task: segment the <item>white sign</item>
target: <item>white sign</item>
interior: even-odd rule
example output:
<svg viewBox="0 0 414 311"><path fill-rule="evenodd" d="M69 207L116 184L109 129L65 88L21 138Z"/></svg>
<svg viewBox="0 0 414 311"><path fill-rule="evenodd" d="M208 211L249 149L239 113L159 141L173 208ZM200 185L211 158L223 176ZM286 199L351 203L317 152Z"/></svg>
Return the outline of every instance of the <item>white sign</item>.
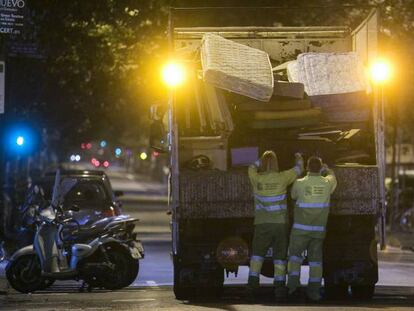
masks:
<svg viewBox="0 0 414 311"><path fill-rule="evenodd" d="M0 34L6 34L19 35L24 27L26 0L0 0Z"/></svg>
<svg viewBox="0 0 414 311"><path fill-rule="evenodd" d="M1 61L0 64L0 114L4 114L5 98L5 62Z"/></svg>

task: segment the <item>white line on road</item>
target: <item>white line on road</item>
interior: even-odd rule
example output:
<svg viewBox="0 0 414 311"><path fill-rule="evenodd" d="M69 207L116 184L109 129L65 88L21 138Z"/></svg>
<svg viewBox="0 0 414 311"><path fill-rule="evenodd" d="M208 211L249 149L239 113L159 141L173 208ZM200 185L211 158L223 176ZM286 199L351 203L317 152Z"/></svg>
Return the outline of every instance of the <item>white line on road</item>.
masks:
<svg viewBox="0 0 414 311"><path fill-rule="evenodd" d="M60 296L69 295L69 293L48 293L36 292L38 293L34 293L34 295L39 296Z"/></svg>
<svg viewBox="0 0 414 311"><path fill-rule="evenodd" d="M126 299L112 300L112 302L141 302L150 301L154 301L157 299L149 298L144 298L142 299Z"/></svg>
<svg viewBox="0 0 414 311"><path fill-rule="evenodd" d="M375 294L374 299L379 300L387 299L392 300L396 299L403 300L407 300L408 298L409 297L399 296L382 296L376 295Z"/></svg>
<svg viewBox="0 0 414 311"><path fill-rule="evenodd" d="M56 304L56 302L27 302L29 303L25 303L25 305L49 305ZM62 304L70 304L70 301L60 301L57 303Z"/></svg>

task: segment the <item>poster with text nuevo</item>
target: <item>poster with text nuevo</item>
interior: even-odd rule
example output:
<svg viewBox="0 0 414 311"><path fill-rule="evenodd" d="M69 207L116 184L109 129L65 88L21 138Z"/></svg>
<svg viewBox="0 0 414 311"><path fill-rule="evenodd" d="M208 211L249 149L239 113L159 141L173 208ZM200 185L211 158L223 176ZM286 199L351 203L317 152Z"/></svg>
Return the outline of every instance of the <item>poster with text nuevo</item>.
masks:
<svg viewBox="0 0 414 311"><path fill-rule="evenodd" d="M27 0L0 0L0 34L7 35L20 35L24 26L25 18L26 4Z"/></svg>

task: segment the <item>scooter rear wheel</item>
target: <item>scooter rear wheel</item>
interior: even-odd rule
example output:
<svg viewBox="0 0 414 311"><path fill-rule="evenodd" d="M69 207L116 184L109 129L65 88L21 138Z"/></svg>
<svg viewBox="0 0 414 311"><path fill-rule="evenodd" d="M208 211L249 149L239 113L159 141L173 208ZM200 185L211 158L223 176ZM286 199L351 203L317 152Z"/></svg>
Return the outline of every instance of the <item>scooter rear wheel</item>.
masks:
<svg viewBox="0 0 414 311"><path fill-rule="evenodd" d="M29 293L41 289L43 284L44 280L41 275L41 268L39 258L35 255L24 255L10 262L9 263L6 268L6 276L8 281L13 289L22 293Z"/></svg>
<svg viewBox="0 0 414 311"><path fill-rule="evenodd" d="M105 249L108 257L112 265L114 265L113 272L105 276L103 287L109 290L115 290L123 288L128 286L133 283L137 276L139 271L139 261L135 259L126 251L118 247L106 246Z"/></svg>

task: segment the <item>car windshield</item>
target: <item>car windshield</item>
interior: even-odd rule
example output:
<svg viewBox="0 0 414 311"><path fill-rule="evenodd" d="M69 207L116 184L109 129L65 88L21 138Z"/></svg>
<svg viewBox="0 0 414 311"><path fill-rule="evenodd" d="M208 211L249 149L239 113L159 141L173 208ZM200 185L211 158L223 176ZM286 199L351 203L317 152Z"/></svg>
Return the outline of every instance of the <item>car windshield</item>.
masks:
<svg viewBox="0 0 414 311"><path fill-rule="evenodd" d="M98 203L103 201L107 199L107 195L103 186L101 183L89 181L87 182L81 181L76 185L66 194L65 199L65 203Z"/></svg>

